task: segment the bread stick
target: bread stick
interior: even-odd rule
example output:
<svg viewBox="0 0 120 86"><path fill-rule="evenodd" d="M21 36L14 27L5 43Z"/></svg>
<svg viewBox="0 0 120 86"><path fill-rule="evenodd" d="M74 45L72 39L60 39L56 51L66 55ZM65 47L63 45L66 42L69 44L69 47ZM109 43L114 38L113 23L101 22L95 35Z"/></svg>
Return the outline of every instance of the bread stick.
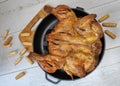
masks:
<svg viewBox="0 0 120 86"><path fill-rule="evenodd" d="M17 80L24 76L26 73L27 72L22 72L18 74L15 78Z"/></svg>
<svg viewBox="0 0 120 86"><path fill-rule="evenodd" d="M11 43L7 45L3 45L4 48L8 48L12 46L12 43Z"/></svg>
<svg viewBox="0 0 120 86"><path fill-rule="evenodd" d="M4 41L4 46L7 45L9 45L13 38L12 36L9 36L5 42Z"/></svg>
<svg viewBox="0 0 120 86"><path fill-rule="evenodd" d="M98 19L98 22L101 22L105 20L111 16L109 14L105 14L105 15Z"/></svg>
<svg viewBox="0 0 120 86"><path fill-rule="evenodd" d="M19 57L14 61L14 65L17 65L22 59L23 58Z"/></svg>
<svg viewBox="0 0 120 86"><path fill-rule="evenodd" d="M26 60L31 64L35 63L34 62L30 57L26 57Z"/></svg>
<svg viewBox="0 0 120 86"><path fill-rule="evenodd" d="M6 55L9 57L13 56L17 54L17 50L14 50L10 52Z"/></svg>
<svg viewBox="0 0 120 86"><path fill-rule="evenodd" d="M25 54L27 50L26 49L22 49L24 50L20 51L19 55L21 56Z"/></svg>
<svg viewBox="0 0 120 86"><path fill-rule="evenodd" d="M7 36L9 32L9 30L7 30L3 33L2 38L3 40L6 39Z"/></svg>
<svg viewBox="0 0 120 86"><path fill-rule="evenodd" d="M103 24L102 22L102 26L107 27L116 27L117 25L117 23L108 22L104 22Z"/></svg>
<svg viewBox="0 0 120 86"><path fill-rule="evenodd" d="M105 33L113 39L117 38L116 37L116 35L110 31L109 30L105 30Z"/></svg>

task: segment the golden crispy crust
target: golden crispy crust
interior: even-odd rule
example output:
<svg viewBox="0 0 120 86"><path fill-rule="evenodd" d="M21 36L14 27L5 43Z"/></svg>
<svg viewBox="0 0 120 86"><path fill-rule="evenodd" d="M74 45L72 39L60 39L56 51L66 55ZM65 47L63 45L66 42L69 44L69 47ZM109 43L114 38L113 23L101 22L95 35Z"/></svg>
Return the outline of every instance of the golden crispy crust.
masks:
<svg viewBox="0 0 120 86"><path fill-rule="evenodd" d="M77 19L77 18L74 12L73 12L71 8L65 5L58 5L57 7L52 10L53 15L54 15L60 20L65 19L69 19L73 21L76 21Z"/></svg>
<svg viewBox="0 0 120 86"><path fill-rule="evenodd" d="M86 74L90 72L96 67L97 63L97 60L99 57L100 52L101 54L102 44L100 40L100 39L103 35L102 29L100 25L100 24L95 21L96 15L97 14L91 14L81 18L77 18L75 14L68 6L64 5L58 5L57 7L52 10L52 14L53 14L60 20L58 24L57 24L52 32L46 36L46 38L48 42L48 46L49 54L44 56L33 53L30 54L38 61L38 62L45 71L50 73L54 73L57 69L61 69L63 70L69 75L73 78L73 75L80 77L82 77L86 76Z"/></svg>

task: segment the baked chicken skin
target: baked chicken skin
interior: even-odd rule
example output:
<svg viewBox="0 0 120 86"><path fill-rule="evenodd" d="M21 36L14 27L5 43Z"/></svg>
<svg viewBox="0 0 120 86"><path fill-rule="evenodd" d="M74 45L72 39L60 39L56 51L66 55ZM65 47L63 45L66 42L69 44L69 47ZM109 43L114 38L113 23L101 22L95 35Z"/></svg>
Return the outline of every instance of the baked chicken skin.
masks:
<svg viewBox="0 0 120 86"><path fill-rule="evenodd" d="M36 54L35 52L31 52L29 56L31 56L37 60L40 65L45 71L49 73L53 73L57 70L59 69L64 70L73 80L73 76L84 77L95 68L98 62L99 56L101 52L102 46L101 40L100 40L103 36L103 34L102 29L100 25L95 19L97 15L95 14L90 14L81 18L77 18L77 17L70 7L69 7L65 5L58 5L55 9L54 7L51 13L56 16L59 20L58 24L56 25L51 33L47 34L46 38L48 43L48 48L49 54L45 55Z"/></svg>

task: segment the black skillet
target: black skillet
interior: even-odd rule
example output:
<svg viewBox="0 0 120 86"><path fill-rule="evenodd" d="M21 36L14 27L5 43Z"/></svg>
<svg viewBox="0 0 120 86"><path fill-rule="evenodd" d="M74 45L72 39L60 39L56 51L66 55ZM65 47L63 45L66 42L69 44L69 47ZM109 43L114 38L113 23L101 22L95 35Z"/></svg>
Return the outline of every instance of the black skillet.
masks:
<svg viewBox="0 0 120 86"><path fill-rule="evenodd" d="M55 26L59 21L54 15L50 14L47 16L47 17L42 20L42 22L41 22L36 30L34 37L33 46L34 52L38 53L39 54L44 55L49 53L47 47L46 34L50 33ZM56 83L60 82L60 80L72 80L70 76L66 74L63 70L58 70L54 73L49 73L45 72L46 79L51 82L55 84L58 84ZM82 17L87 15L89 14L85 12L82 8L78 7L74 9L72 9L75 13L77 17ZM99 57L99 59L98 64L99 64L103 56L104 52L105 44L104 37L101 38L102 44L102 51ZM47 74L48 74L58 79L58 81L54 81L48 78ZM74 79L78 79L81 77L73 76Z"/></svg>

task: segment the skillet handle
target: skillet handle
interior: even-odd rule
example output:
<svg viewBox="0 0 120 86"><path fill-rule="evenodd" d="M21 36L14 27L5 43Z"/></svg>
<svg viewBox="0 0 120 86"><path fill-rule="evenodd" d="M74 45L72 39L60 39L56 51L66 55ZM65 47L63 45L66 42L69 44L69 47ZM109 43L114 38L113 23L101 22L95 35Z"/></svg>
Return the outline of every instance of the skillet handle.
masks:
<svg viewBox="0 0 120 86"><path fill-rule="evenodd" d="M58 84L61 80L59 79L56 81L54 81L48 78L48 74L46 72L45 74L45 78L50 82L54 84Z"/></svg>
<svg viewBox="0 0 120 86"><path fill-rule="evenodd" d="M80 7L77 6L76 9L83 11L84 11L84 8Z"/></svg>

